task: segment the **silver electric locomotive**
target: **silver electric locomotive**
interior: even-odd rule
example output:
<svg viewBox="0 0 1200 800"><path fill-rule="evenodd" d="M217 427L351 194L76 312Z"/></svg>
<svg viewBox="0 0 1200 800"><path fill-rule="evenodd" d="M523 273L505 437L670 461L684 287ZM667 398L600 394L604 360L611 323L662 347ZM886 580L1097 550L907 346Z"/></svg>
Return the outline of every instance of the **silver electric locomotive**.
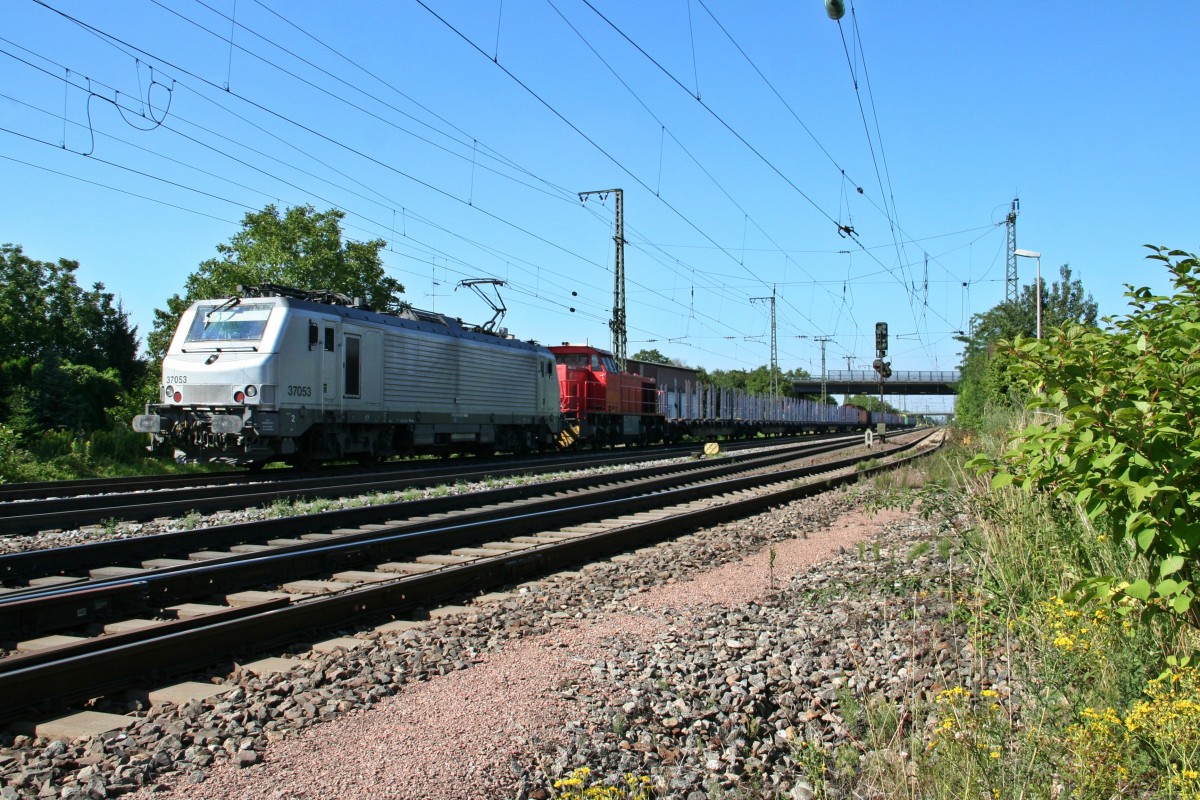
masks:
<svg viewBox="0 0 1200 800"><path fill-rule="evenodd" d="M178 460L258 465L279 460L302 464L349 457L368 463L396 454L532 450L552 447L561 429L559 388L553 354L544 347L480 327L473 328L438 313L409 309L393 314L376 313L344 295L269 285L242 289L232 298L196 301L184 314L164 359L159 401L133 420L133 429L151 434L153 447L173 447Z"/></svg>

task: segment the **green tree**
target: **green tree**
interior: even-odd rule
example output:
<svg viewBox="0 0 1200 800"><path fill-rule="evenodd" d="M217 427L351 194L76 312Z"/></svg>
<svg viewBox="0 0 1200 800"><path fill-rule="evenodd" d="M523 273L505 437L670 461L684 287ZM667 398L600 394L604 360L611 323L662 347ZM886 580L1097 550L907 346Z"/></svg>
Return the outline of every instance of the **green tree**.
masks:
<svg viewBox="0 0 1200 800"><path fill-rule="evenodd" d="M899 413L900 410L885 401L881 401L878 396L860 395L849 396L844 403L859 406L869 411L881 411L895 413Z"/></svg>
<svg viewBox="0 0 1200 800"><path fill-rule="evenodd" d="M25 256L20 246L5 243L0 250L0 325L7 335L6 357L35 357L51 345L53 324L52 326L50 294L52 286L62 285L61 274L70 272L70 262L62 261L54 263L36 261Z"/></svg>
<svg viewBox="0 0 1200 800"><path fill-rule="evenodd" d="M1136 555L1127 575L1090 576L1081 585L1088 595L1139 601L1148 612L1200 627L1200 605L1195 602L1200 570L1200 261L1191 253L1154 248L1150 258L1164 262L1173 276L1174 296L1154 296L1148 289L1128 287L1133 311L1127 318L1108 320L1110 332L1080 325L1048 329L1040 341L1020 337L997 348L1010 362L1009 372L1016 388L1026 393L1037 420L1015 437L1012 448L998 459L976 458L978 468L994 471L993 486L1012 484L1046 492L1077 505L1101 532Z"/></svg>
<svg viewBox="0 0 1200 800"><path fill-rule="evenodd" d="M702 368L698 370L700 381L710 383L718 387L745 391L755 394L771 394L771 370L769 365L763 365L750 370L743 369L706 371ZM776 369L775 374L780 396L788 396L792 395L792 381L809 378L808 373L803 370L795 369L786 372Z"/></svg>
<svg viewBox="0 0 1200 800"><path fill-rule="evenodd" d="M61 429L77 432L92 432L109 428L113 410L121 401L126 387L122 386L119 374L115 369L98 370L89 365L61 361L55 354L33 366L28 380L23 382L10 396L11 414L9 421L11 428L27 441L48 430Z"/></svg>
<svg viewBox="0 0 1200 800"><path fill-rule="evenodd" d="M672 360L663 355L658 349L642 349L632 355L631 359L651 363L664 364L668 365L673 363Z"/></svg>
<svg viewBox="0 0 1200 800"><path fill-rule="evenodd" d="M749 393L761 395L770 394L772 389L772 371L768 365L762 365L746 373L744 387ZM776 388L781 395L790 394L790 387L782 372L776 369L774 373Z"/></svg>
<svg viewBox="0 0 1200 800"><path fill-rule="evenodd" d="M93 430L106 424L105 412L122 392L130 390L144 373L144 364L137 358L138 342L136 328L130 327L127 313L100 282L85 292L76 282L77 261L42 262L27 257L19 245L0 245L0 326L8 335L9 348L0 358L0 420L18 416L22 434L34 434L49 427Z"/></svg>
<svg viewBox="0 0 1200 800"><path fill-rule="evenodd" d="M1012 340L1019 336L1034 338L1037 330L1037 289L1033 284L1022 287L1019 299L1014 302L1004 302L971 318L971 336L957 337L964 346L955 412L959 423L968 427L977 427L989 407L1011 404L1012 379L1008 373L1010 360L996 354L996 343L1003 340ZM1069 264L1059 267L1060 279L1048 287L1042 283L1042 326L1044 331L1052 327L1066 327L1077 325L1095 328L1097 324L1097 305L1090 294L1085 294L1081 281L1073 279Z"/></svg>
<svg viewBox="0 0 1200 800"><path fill-rule="evenodd" d="M218 256L201 263L196 271L187 277L183 295L176 294L167 300L167 309L155 309L154 329L147 338L147 348L153 359L162 359L181 314L194 300L232 296L240 285L280 284L303 289L324 289L363 299L376 310L393 310L399 306L398 296L405 290L401 283L385 274L380 253L387 243L382 239L360 242L344 241L341 224L345 212L335 209L317 213L312 206L291 207L282 215L274 205L269 205L261 211L249 213L244 217L241 230L228 241L217 246Z"/></svg>

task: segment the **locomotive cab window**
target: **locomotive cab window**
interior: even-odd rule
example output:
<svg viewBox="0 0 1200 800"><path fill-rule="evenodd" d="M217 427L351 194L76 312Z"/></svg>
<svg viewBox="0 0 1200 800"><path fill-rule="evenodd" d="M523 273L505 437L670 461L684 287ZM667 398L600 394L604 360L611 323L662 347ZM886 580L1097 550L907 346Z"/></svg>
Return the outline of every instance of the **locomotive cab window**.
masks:
<svg viewBox="0 0 1200 800"><path fill-rule="evenodd" d="M588 356L585 354L557 354L556 359L558 364L570 367L585 368L588 366Z"/></svg>
<svg viewBox="0 0 1200 800"><path fill-rule="evenodd" d="M327 352L334 352L334 328L330 327L326 327L324 330L324 350Z"/></svg>
<svg viewBox="0 0 1200 800"><path fill-rule="evenodd" d="M256 341L261 339L271 312L274 306L269 304L245 304L229 305L228 301L219 305L198 306L186 338L187 342Z"/></svg>
<svg viewBox="0 0 1200 800"><path fill-rule="evenodd" d="M349 397L358 397L361 392L360 380L361 358L361 340L360 336L346 335L345 340L344 354L345 358L344 369L344 386L343 395Z"/></svg>
<svg viewBox="0 0 1200 800"><path fill-rule="evenodd" d="M594 371L601 371L616 372L615 361L609 356L604 356L594 353L591 356L591 369Z"/></svg>

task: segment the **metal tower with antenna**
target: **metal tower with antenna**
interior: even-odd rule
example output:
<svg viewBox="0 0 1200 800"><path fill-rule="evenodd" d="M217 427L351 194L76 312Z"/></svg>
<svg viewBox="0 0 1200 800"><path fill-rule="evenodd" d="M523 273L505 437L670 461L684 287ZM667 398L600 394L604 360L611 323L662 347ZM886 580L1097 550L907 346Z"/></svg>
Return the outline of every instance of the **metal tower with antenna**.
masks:
<svg viewBox="0 0 1200 800"><path fill-rule="evenodd" d="M777 348L776 307L775 287L770 297L750 297L751 302L770 302L771 333L770 344L770 390L772 397L778 397L779 390Z"/></svg>
<svg viewBox="0 0 1200 800"><path fill-rule="evenodd" d="M821 404L827 403L827 387L826 378L827 374L826 367L826 344L834 339L828 336L817 336L812 340L820 343L821 355Z"/></svg>
<svg viewBox="0 0 1200 800"><path fill-rule="evenodd" d="M599 195L602 203L610 192L615 195L615 232L614 299L612 317L609 323L612 334L612 347L614 359L619 369L623 371L626 366L627 337L624 255L623 216L623 189L608 189L580 192L578 196L583 204L590 195Z"/></svg>
<svg viewBox="0 0 1200 800"><path fill-rule="evenodd" d="M1014 198L1011 205L1010 211L1006 219L1007 243L1006 291L1005 298L1006 302L1014 303L1017 301L1018 287L1016 245L1016 220L1019 213L1019 198Z"/></svg>

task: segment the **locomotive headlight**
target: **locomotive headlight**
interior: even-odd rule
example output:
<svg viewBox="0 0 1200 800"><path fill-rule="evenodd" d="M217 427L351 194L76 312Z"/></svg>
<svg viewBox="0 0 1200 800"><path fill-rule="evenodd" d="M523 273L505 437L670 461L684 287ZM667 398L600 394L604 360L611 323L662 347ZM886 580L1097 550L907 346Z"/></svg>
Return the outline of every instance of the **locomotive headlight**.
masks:
<svg viewBox="0 0 1200 800"><path fill-rule="evenodd" d="M164 388L164 396L166 399L170 399L174 393L174 388L170 385L166 385Z"/></svg>
<svg viewBox="0 0 1200 800"><path fill-rule="evenodd" d="M255 385L247 385L245 388L245 396L249 398L253 398L257 396L258 390Z"/></svg>

